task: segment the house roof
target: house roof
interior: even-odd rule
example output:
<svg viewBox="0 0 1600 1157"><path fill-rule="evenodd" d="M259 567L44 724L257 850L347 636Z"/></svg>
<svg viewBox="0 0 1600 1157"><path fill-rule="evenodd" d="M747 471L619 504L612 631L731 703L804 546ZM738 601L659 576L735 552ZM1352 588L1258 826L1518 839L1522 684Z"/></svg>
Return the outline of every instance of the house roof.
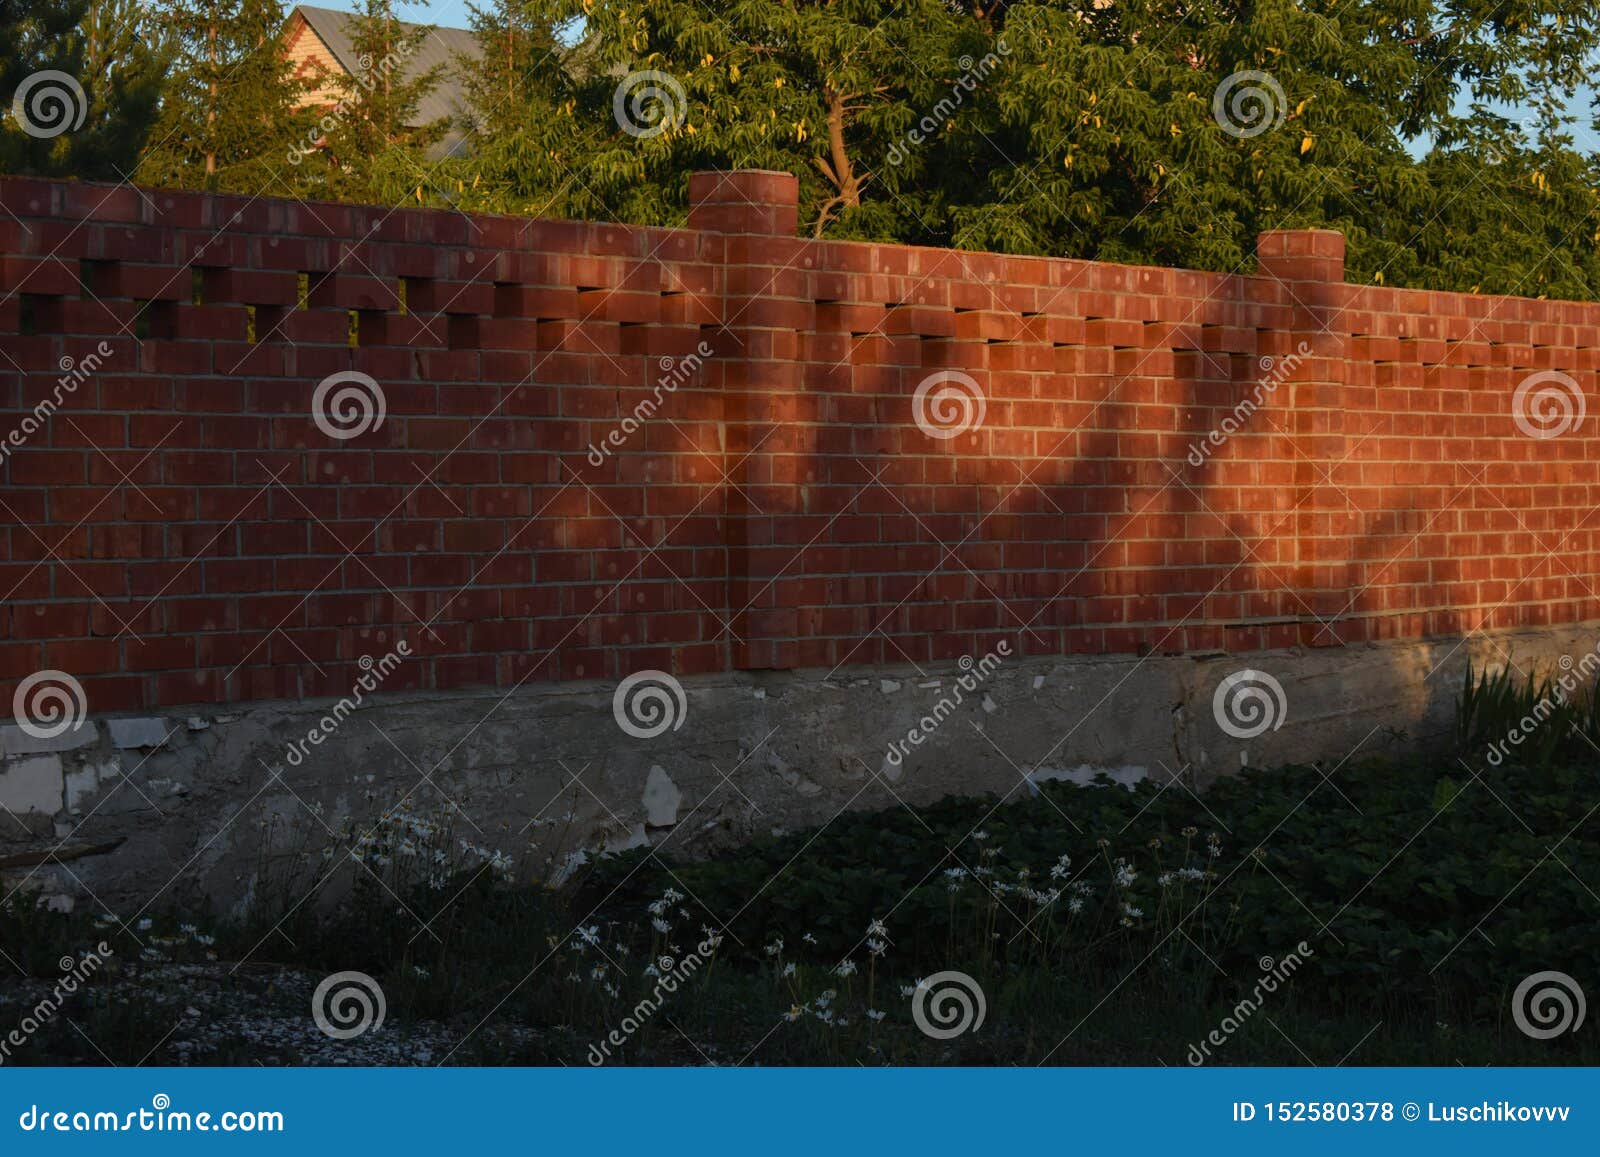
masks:
<svg viewBox="0 0 1600 1157"><path fill-rule="evenodd" d="M405 79L444 65L435 88L420 101L418 108L419 123L427 123L466 111L466 97L459 78L458 55L476 58L481 54L474 33L465 29L435 27L402 66L400 75ZM350 28L354 13L307 5L297 5L291 14L298 13L343 68L352 75L359 71L358 54L351 43ZM419 25L397 20L403 29L415 29Z"/></svg>

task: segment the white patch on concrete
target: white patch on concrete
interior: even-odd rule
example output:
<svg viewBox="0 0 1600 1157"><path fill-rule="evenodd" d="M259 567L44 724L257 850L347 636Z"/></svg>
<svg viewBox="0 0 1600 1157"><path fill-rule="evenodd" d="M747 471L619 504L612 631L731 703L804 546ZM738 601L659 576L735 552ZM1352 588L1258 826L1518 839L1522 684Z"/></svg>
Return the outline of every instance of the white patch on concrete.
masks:
<svg viewBox="0 0 1600 1157"><path fill-rule="evenodd" d="M901 681L888 679L880 679L880 691L884 694L890 694L895 693L901 690L902 685Z"/></svg>
<svg viewBox="0 0 1600 1157"><path fill-rule="evenodd" d="M890 782L898 782L904 775L903 764L896 764L889 760L886 755L880 768L880 774Z"/></svg>
<svg viewBox="0 0 1600 1157"><path fill-rule="evenodd" d="M635 824L625 832L611 837L603 845L600 849L602 853L618 853L636 848L649 846L650 842L644 824Z"/></svg>
<svg viewBox="0 0 1600 1157"><path fill-rule="evenodd" d="M65 777L65 805L68 811L77 812L82 801L97 793L100 787L108 780L120 778L122 774L121 764L115 759L104 763L83 765L77 770L68 772Z"/></svg>
<svg viewBox="0 0 1600 1157"><path fill-rule="evenodd" d="M1043 686L1046 680L1045 675L1035 675L1032 681L1032 689L1037 690Z"/></svg>
<svg viewBox="0 0 1600 1157"><path fill-rule="evenodd" d="M985 693L981 701L982 710L986 713L992 713L998 709L998 706L989 694Z"/></svg>
<svg viewBox="0 0 1600 1157"><path fill-rule="evenodd" d="M76 813L82 800L94 794L98 786L98 778L92 764L66 774L64 779L65 805L67 810Z"/></svg>
<svg viewBox="0 0 1600 1157"><path fill-rule="evenodd" d="M53 815L62 810L65 784L62 761L58 755L46 754L7 762L0 774L0 806L15 814L32 812Z"/></svg>
<svg viewBox="0 0 1600 1157"><path fill-rule="evenodd" d="M1033 769L1026 777L1032 792L1037 794L1037 785L1042 782L1063 781L1085 786L1094 785L1097 776L1106 776L1117 785L1131 791L1136 784L1148 778L1148 767L1127 764L1118 768L1081 764L1073 769L1045 767Z"/></svg>
<svg viewBox="0 0 1600 1157"><path fill-rule="evenodd" d="M106 722L113 745L120 749L145 748L159 747L164 743L168 734L168 728L163 718L124 718L107 720Z"/></svg>
<svg viewBox="0 0 1600 1157"><path fill-rule="evenodd" d="M678 812L682 801L682 793L660 765L651 765L641 801L646 811L646 825L653 827L673 826L677 821Z"/></svg>
<svg viewBox="0 0 1600 1157"><path fill-rule="evenodd" d="M11 757L69 751L92 745L98 740L97 726L93 722L84 721L59 735L43 738L31 735L15 724L0 727L0 757Z"/></svg>
<svg viewBox="0 0 1600 1157"><path fill-rule="evenodd" d="M639 847L646 847L651 844L643 823L633 825L625 831L602 840L592 853L598 855L617 853ZM552 871L545 885L550 890L562 888L580 868L591 860L591 850L579 848L566 855Z"/></svg>

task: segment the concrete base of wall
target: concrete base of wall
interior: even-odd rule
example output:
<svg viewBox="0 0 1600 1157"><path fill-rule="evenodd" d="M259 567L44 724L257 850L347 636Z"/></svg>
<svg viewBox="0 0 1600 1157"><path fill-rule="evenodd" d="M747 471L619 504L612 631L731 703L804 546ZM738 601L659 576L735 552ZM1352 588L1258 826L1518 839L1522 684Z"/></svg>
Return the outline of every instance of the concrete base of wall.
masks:
<svg viewBox="0 0 1600 1157"><path fill-rule="evenodd" d="M817 672L760 672L684 679L686 707L677 727L649 739L626 734L613 716L613 684L531 685L515 690L376 696L330 728L323 721L334 704L261 703L226 711L199 709L138 718L97 718L50 740L0 727L0 874L7 895L28 891L58 907L87 906L128 919L172 904L224 907L250 895L264 864L291 847L326 845L345 820L363 829L393 804L455 820L459 835L518 858L528 874L556 878L599 850L646 846L695 855L769 832L825 823L843 811L925 803L953 794L1023 795L1041 779L1177 780L1195 789L1242 767L1400 753L1448 733L1466 664L1532 668L1593 651L1600 625L1446 640L1228 656L1001 658L997 667ZM1245 668L1269 674L1284 690L1278 726L1248 739L1225 732L1214 709L1219 685Z"/></svg>

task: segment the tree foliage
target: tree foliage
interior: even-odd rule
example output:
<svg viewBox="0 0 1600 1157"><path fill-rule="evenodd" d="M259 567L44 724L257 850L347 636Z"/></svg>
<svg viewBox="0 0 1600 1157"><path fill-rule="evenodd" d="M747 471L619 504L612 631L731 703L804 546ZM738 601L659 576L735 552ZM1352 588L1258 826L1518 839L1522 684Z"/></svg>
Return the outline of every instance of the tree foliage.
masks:
<svg viewBox="0 0 1600 1157"><path fill-rule="evenodd" d="M420 200L430 179L429 149L442 139L448 126L443 120L423 122L418 112L423 100L439 83L444 66L420 70L407 66L431 33L431 26L406 24L397 17L392 0L364 0L349 24L349 38L358 63L355 72L333 78L338 97L335 109L322 123L329 126L324 141L319 194L339 199L395 203L411 194Z"/></svg>
<svg viewBox="0 0 1600 1157"><path fill-rule="evenodd" d="M276 0L176 0L166 27L179 48L140 177L206 187L659 224L684 220L688 174L703 168L762 167L800 175L803 229L816 235L1231 270L1248 268L1259 230L1320 225L1347 233L1351 279L1392 284L1586 298L1600 296L1596 153L1587 82L1600 51L1600 10L1576 0L703 0L490 0L472 11L478 55L451 65L469 104L456 123L422 123L421 106L443 71L401 67L428 33L397 21L390 0L361 0L351 31L364 67L338 81L337 107L314 110L313 147L291 171L274 162L286 138L304 138L305 96L284 61ZM1 77L13 88L19 68L87 68L83 39L62 35L90 9L130 5L133 0L0 0L0 18L24 29ZM43 148L0 137L5 167L43 170ZM94 87L109 92L124 73L113 67Z"/></svg>
<svg viewBox="0 0 1600 1157"><path fill-rule="evenodd" d="M284 12L277 0L176 0L163 9L161 20L174 48L173 66L162 100L161 116L139 169L139 178L150 183L226 191L282 195L295 191L285 174L291 149L309 130L310 116L298 106L309 85L293 73L284 48Z"/></svg>
<svg viewBox="0 0 1600 1157"><path fill-rule="evenodd" d="M1596 165L1574 145L1572 105L1600 40L1600 14L1588 6L1551 0L1308 0L1051 0L1033 3L946 3L941 0L745 0L709 8L693 0L550 0L549 19L582 15L604 68L590 74L572 119L590 136L573 168L584 194L566 199L570 212L655 222L679 219L686 173L698 168L756 166L800 173L803 220L824 235L1224 269L1244 268L1262 228L1324 226L1348 233L1352 275L1367 280L1493 291L1591 296L1600 285L1594 254ZM642 140L606 123L609 101L624 76L646 69L670 74L683 87L682 123ZM1527 127L1498 110L1529 108Z"/></svg>
<svg viewBox="0 0 1600 1157"><path fill-rule="evenodd" d="M0 172L71 176L113 181L123 179L134 170L155 118L168 54L159 25L136 0L0 0L0 96L6 112L0 128ZM54 103L48 114L66 116L64 124L78 126L52 135L31 134L14 109L18 96L31 92ZM40 77L51 72L66 75L78 87Z"/></svg>
<svg viewBox="0 0 1600 1157"><path fill-rule="evenodd" d="M553 25L520 0L498 0L490 7L471 6L472 24L479 51L477 58L454 61L470 105L456 128L462 133L465 162L452 164L440 180L455 181L454 191L478 209L495 212L520 212L536 215L574 215L580 201L568 197L575 160L587 140L570 116L576 105L569 78L569 60Z"/></svg>

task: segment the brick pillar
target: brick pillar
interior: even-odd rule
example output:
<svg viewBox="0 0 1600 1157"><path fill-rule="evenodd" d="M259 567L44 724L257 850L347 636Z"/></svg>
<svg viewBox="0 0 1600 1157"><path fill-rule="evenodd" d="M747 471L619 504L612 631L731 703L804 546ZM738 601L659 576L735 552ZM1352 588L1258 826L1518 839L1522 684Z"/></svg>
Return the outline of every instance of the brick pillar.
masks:
<svg viewBox="0 0 1600 1157"><path fill-rule="evenodd" d="M704 171L690 174L688 228L709 232L739 234L761 234L794 238L798 224L798 179L791 173L765 170L735 170L731 171Z"/></svg>
<svg viewBox="0 0 1600 1157"><path fill-rule="evenodd" d="M1350 292L1344 284L1345 237L1332 230L1273 230L1259 234L1257 295L1264 312L1257 355L1275 359L1273 373L1279 375L1293 458L1291 506L1277 535L1282 545L1274 571L1299 598L1285 595L1282 613L1298 622L1295 641L1307 646L1335 646L1345 642L1341 620L1347 616L1354 575L1350 533L1354 522L1350 499L1356 466L1346 460L1354 433L1347 429L1349 324L1344 315ZM1273 642L1288 641L1275 630Z"/></svg>
<svg viewBox="0 0 1600 1157"><path fill-rule="evenodd" d="M790 541L805 524L804 487L794 472L806 449L797 439L811 418L798 409L803 405L800 335L815 328L815 304L806 254L812 243L797 239L798 179L792 174L760 170L692 173L688 227L714 235L706 243L722 246L721 322L708 339L715 352L708 381L721 389L723 411L720 511L723 515L727 610L732 630L722 635L724 669L786 669L800 665L799 575L784 569L802 544Z"/></svg>

